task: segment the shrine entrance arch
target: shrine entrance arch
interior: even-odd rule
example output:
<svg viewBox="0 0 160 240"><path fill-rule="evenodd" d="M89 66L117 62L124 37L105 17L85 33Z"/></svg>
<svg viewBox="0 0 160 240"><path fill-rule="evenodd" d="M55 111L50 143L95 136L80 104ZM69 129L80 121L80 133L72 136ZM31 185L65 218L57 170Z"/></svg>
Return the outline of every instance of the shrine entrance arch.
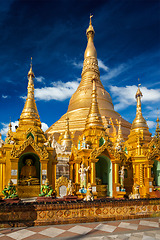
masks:
<svg viewBox="0 0 160 240"><path fill-rule="evenodd" d="M97 157L99 159L97 163L96 161L96 177L100 179L101 179L102 185L107 185L107 196L113 197L112 196L112 163L110 159L106 156L105 155L101 155Z"/></svg>
<svg viewBox="0 0 160 240"><path fill-rule="evenodd" d="M154 161L153 166L151 170L151 176L154 178L153 183L154 186L160 186L160 161L158 160L152 160Z"/></svg>
<svg viewBox="0 0 160 240"><path fill-rule="evenodd" d="M40 159L38 155L32 152L29 152L22 154L19 159L18 166L18 179L20 179L20 177L21 171L23 166L25 166L25 163L26 159L31 159L32 161L33 166L35 166L36 167L37 177L40 181L41 180L40 175Z"/></svg>

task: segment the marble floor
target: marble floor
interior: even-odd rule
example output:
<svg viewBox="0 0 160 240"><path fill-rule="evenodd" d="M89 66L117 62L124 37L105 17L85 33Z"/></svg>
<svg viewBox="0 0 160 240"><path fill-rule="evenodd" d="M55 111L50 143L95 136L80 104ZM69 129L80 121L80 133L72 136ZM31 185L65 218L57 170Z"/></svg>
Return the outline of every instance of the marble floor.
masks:
<svg viewBox="0 0 160 240"><path fill-rule="evenodd" d="M77 240L81 239L86 240L115 240L113 239L122 240L120 239L127 240L151 240L160 239L160 218L148 218L144 219L140 219L117 221L100 222L88 223L70 224L64 225L60 225L40 226L36 227L14 228L0 229L0 240L30 240L28 239L37 240L42 240L51 239L62 240L60 239L67 240Z"/></svg>

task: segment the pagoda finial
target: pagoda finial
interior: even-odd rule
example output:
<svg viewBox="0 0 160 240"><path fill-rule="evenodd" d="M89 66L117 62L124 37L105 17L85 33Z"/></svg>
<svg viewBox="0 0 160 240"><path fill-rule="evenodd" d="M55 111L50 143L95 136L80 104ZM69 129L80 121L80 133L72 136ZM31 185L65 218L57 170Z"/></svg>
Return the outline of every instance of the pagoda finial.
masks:
<svg viewBox="0 0 160 240"><path fill-rule="evenodd" d="M92 20L91 20L93 16L90 12L90 21L89 25L92 25Z"/></svg>
<svg viewBox="0 0 160 240"><path fill-rule="evenodd" d="M135 97L137 101L136 117L133 122L132 124L132 128L130 129L137 129L144 128L148 129L148 127L146 121L142 115L141 104L142 93L140 89L141 84L138 84L138 87Z"/></svg>

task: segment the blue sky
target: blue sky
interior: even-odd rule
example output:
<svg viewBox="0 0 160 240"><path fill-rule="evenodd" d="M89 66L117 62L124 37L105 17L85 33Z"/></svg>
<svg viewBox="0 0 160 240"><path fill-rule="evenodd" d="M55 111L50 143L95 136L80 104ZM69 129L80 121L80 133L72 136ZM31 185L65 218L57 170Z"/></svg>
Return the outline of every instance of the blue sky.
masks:
<svg viewBox="0 0 160 240"><path fill-rule="evenodd" d="M89 14L93 14L92 22L95 32L95 36L94 41L97 52L101 76L101 80L105 88L111 95L115 109L124 118L130 122L134 120L135 116L136 106L135 95L138 83L142 83L141 88L143 94L142 103L143 116L147 119L150 128L150 132L154 133L157 115L157 108L160 108L160 0L134 0L130 1L122 0L95 0L80 0L24 1L10 1L0 0L0 70L0 128L4 138L6 132L10 117L13 124L13 129L21 113L24 106L24 98L27 92L27 76L30 66L30 58L33 57L33 70L36 77L35 82L35 93L36 103L44 130L60 118L67 110L70 98L78 86L81 78L82 67L87 40L85 33L89 23Z"/></svg>

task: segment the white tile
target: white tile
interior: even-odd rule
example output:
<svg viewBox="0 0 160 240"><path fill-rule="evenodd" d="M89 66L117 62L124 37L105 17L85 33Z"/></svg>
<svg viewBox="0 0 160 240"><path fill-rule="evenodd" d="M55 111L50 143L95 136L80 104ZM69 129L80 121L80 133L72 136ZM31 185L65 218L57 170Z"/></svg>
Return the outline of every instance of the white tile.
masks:
<svg viewBox="0 0 160 240"><path fill-rule="evenodd" d="M106 238L103 237L105 236L101 236L97 237L91 237L83 238L83 240L104 240L105 239L106 240Z"/></svg>
<svg viewBox="0 0 160 240"><path fill-rule="evenodd" d="M86 227L78 225L76 226L75 226L68 230L70 232L76 233L79 234L85 234L91 231L93 229L91 228Z"/></svg>
<svg viewBox="0 0 160 240"><path fill-rule="evenodd" d="M140 225L142 225L149 226L150 222L150 221L141 220L139 224Z"/></svg>
<svg viewBox="0 0 160 240"><path fill-rule="evenodd" d="M129 237L130 235L131 237L131 233L127 233L129 234L124 234L124 235Z"/></svg>
<svg viewBox="0 0 160 240"><path fill-rule="evenodd" d="M139 225L137 224L131 224L126 228L128 229L137 230Z"/></svg>
<svg viewBox="0 0 160 240"><path fill-rule="evenodd" d="M160 239L160 234L157 234L155 235L156 239Z"/></svg>
<svg viewBox="0 0 160 240"><path fill-rule="evenodd" d="M118 227L123 228L127 228L130 224L131 223L121 222L118 226Z"/></svg>
<svg viewBox="0 0 160 240"><path fill-rule="evenodd" d="M155 237L147 236L144 235L142 239L143 240L156 240L156 238Z"/></svg>
<svg viewBox="0 0 160 240"><path fill-rule="evenodd" d="M35 234L35 232L24 229L17 231L13 233L7 234L5 235L7 236L17 240L20 240Z"/></svg>
<svg viewBox="0 0 160 240"><path fill-rule="evenodd" d="M117 235L108 235L108 237L115 239L119 236Z"/></svg>
<svg viewBox="0 0 160 240"><path fill-rule="evenodd" d="M159 227L159 223L158 222L154 222L150 221L149 224L149 226L154 227Z"/></svg>
<svg viewBox="0 0 160 240"><path fill-rule="evenodd" d="M153 227L159 227L159 223L158 222L154 222L150 221L141 220L139 224L139 225L143 225Z"/></svg>
<svg viewBox="0 0 160 240"><path fill-rule="evenodd" d="M114 226L113 226L105 224L100 224L93 229L95 229L108 232L112 232L118 227Z"/></svg>
<svg viewBox="0 0 160 240"><path fill-rule="evenodd" d="M58 228L51 227L49 228L48 228L44 230L39 232L39 234L40 234L50 237L55 237L59 235L60 234L61 234L67 230L58 229Z"/></svg>

